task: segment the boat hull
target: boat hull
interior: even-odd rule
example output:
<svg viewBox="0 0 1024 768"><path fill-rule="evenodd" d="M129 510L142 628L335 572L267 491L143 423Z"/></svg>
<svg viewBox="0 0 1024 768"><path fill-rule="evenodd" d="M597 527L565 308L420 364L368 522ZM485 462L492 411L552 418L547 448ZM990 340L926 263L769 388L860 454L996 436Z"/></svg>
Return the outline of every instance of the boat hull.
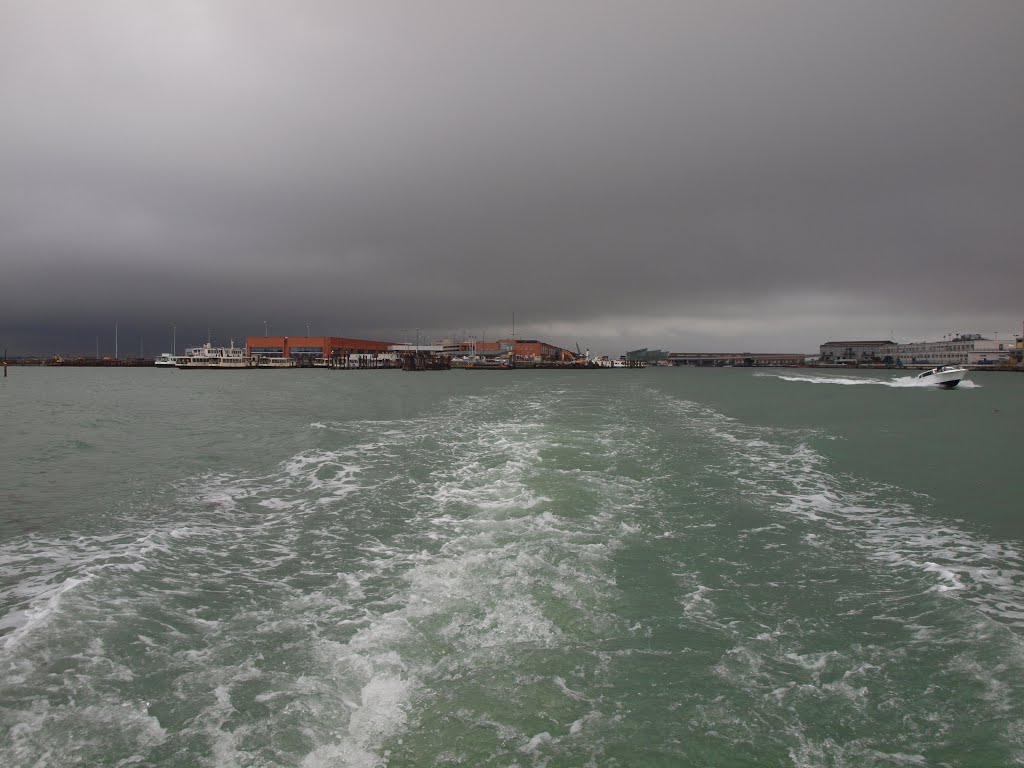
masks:
<svg viewBox="0 0 1024 768"><path fill-rule="evenodd" d="M253 364L244 364L232 363L226 364L204 363L193 363L191 364L178 364L176 367L180 370L248 370L257 367Z"/></svg>
<svg viewBox="0 0 1024 768"><path fill-rule="evenodd" d="M954 388L963 380L968 370L960 368L947 370L935 369L919 375L917 379L923 383L937 386L948 389Z"/></svg>

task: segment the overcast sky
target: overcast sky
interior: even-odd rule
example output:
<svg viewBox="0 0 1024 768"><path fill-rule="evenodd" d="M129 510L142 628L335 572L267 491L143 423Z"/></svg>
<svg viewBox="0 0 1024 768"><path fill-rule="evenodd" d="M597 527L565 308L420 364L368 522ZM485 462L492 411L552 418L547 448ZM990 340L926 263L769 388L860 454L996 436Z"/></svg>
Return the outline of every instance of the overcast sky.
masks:
<svg viewBox="0 0 1024 768"><path fill-rule="evenodd" d="M0 342L13 353L94 352L112 354L116 320L122 352L169 352L173 322L179 345L251 335L315 333L401 340L419 326L422 336L508 336L515 312L517 335L614 354L645 345L676 351L815 351L824 340L848 338L940 339L949 332L1020 333L1024 310L1024 3L1017 0L658 2L579 0L424 2L280 0L0 0Z"/></svg>

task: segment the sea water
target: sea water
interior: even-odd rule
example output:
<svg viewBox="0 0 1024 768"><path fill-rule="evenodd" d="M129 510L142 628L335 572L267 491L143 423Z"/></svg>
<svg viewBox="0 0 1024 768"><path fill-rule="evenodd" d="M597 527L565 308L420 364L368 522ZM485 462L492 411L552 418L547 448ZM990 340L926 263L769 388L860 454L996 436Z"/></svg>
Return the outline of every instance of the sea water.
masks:
<svg viewBox="0 0 1024 768"><path fill-rule="evenodd" d="M0 766L993 766L1024 765L1024 535L1019 428L1024 376L989 373L947 392L894 372L836 373L789 369L537 371L209 371L14 368L0 386Z"/></svg>

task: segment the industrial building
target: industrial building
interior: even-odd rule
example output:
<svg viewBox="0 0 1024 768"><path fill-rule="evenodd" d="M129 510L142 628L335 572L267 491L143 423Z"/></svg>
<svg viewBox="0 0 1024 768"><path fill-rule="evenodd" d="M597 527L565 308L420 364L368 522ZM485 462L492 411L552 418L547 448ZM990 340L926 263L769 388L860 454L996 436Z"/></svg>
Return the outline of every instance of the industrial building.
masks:
<svg viewBox="0 0 1024 768"><path fill-rule="evenodd" d="M686 353L668 353L667 360L674 366L739 367L801 366L805 363L806 356L800 353Z"/></svg>
<svg viewBox="0 0 1024 768"><path fill-rule="evenodd" d="M887 352L883 351L892 347L895 343L890 340L866 340L864 341L831 341L821 345L819 362L830 364L852 364L878 362L882 361Z"/></svg>
<svg viewBox="0 0 1024 768"><path fill-rule="evenodd" d="M487 359L502 359L515 365L527 366L531 364L572 361L576 356L567 350L535 339L500 339L493 341L447 341L431 346L340 337L280 336L258 336L246 338L246 353L257 358L295 361L301 364L312 364L318 361L358 361L358 367L397 367L400 357L409 354L426 354L432 357L474 356Z"/></svg>
<svg viewBox="0 0 1024 768"><path fill-rule="evenodd" d="M517 364L560 362L570 362L577 356L568 350L534 339L500 339L492 342L478 341L460 343L458 354L473 355L486 358L500 358L511 359Z"/></svg>
<svg viewBox="0 0 1024 768"><path fill-rule="evenodd" d="M1008 363L1014 355L1016 344L1013 340L1002 340L987 339L978 334L963 334L942 341L895 344L883 351L883 360L899 365L916 364L939 365L943 364L976 365L994 365Z"/></svg>
<svg viewBox="0 0 1024 768"><path fill-rule="evenodd" d="M625 355L625 361L632 363L641 363L647 365L657 365L659 361L666 360L670 354L659 349L654 349L642 348L637 350L627 351Z"/></svg>
<svg viewBox="0 0 1024 768"><path fill-rule="evenodd" d="M246 338L246 354L256 357L279 358L288 358L299 361L313 361L319 359L327 359L346 358L352 355L372 355L388 352L396 343L385 341L376 341L341 337L281 336L260 336Z"/></svg>
<svg viewBox="0 0 1024 768"><path fill-rule="evenodd" d="M842 341L828 342L820 347L820 363L853 365L867 363L897 365L988 365L1005 364L1015 355L1016 343L1012 340L987 339L979 334L961 334L941 341L901 343L890 341Z"/></svg>
<svg viewBox="0 0 1024 768"><path fill-rule="evenodd" d="M644 348L627 352L625 358L627 362L640 362L650 365L662 365L708 367L758 367L781 366L796 366L805 364L806 355L800 353L704 352L700 353L680 352L668 352L658 349L652 350Z"/></svg>

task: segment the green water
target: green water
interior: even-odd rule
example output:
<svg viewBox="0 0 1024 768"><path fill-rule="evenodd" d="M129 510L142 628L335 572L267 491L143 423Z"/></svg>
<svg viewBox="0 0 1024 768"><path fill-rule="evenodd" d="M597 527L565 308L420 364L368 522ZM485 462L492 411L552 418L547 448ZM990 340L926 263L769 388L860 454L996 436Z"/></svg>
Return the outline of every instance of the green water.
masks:
<svg viewBox="0 0 1024 768"><path fill-rule="evenodd" d="M682 766L999 766L1024 764L1024 533L1017 468L1024 456L1016 433L1024 376L980 372L961 390L931 390L894 373L662 369L565 372L229 371L14 369L0 385L0 480L0 765L7 766Z"/></svg>

